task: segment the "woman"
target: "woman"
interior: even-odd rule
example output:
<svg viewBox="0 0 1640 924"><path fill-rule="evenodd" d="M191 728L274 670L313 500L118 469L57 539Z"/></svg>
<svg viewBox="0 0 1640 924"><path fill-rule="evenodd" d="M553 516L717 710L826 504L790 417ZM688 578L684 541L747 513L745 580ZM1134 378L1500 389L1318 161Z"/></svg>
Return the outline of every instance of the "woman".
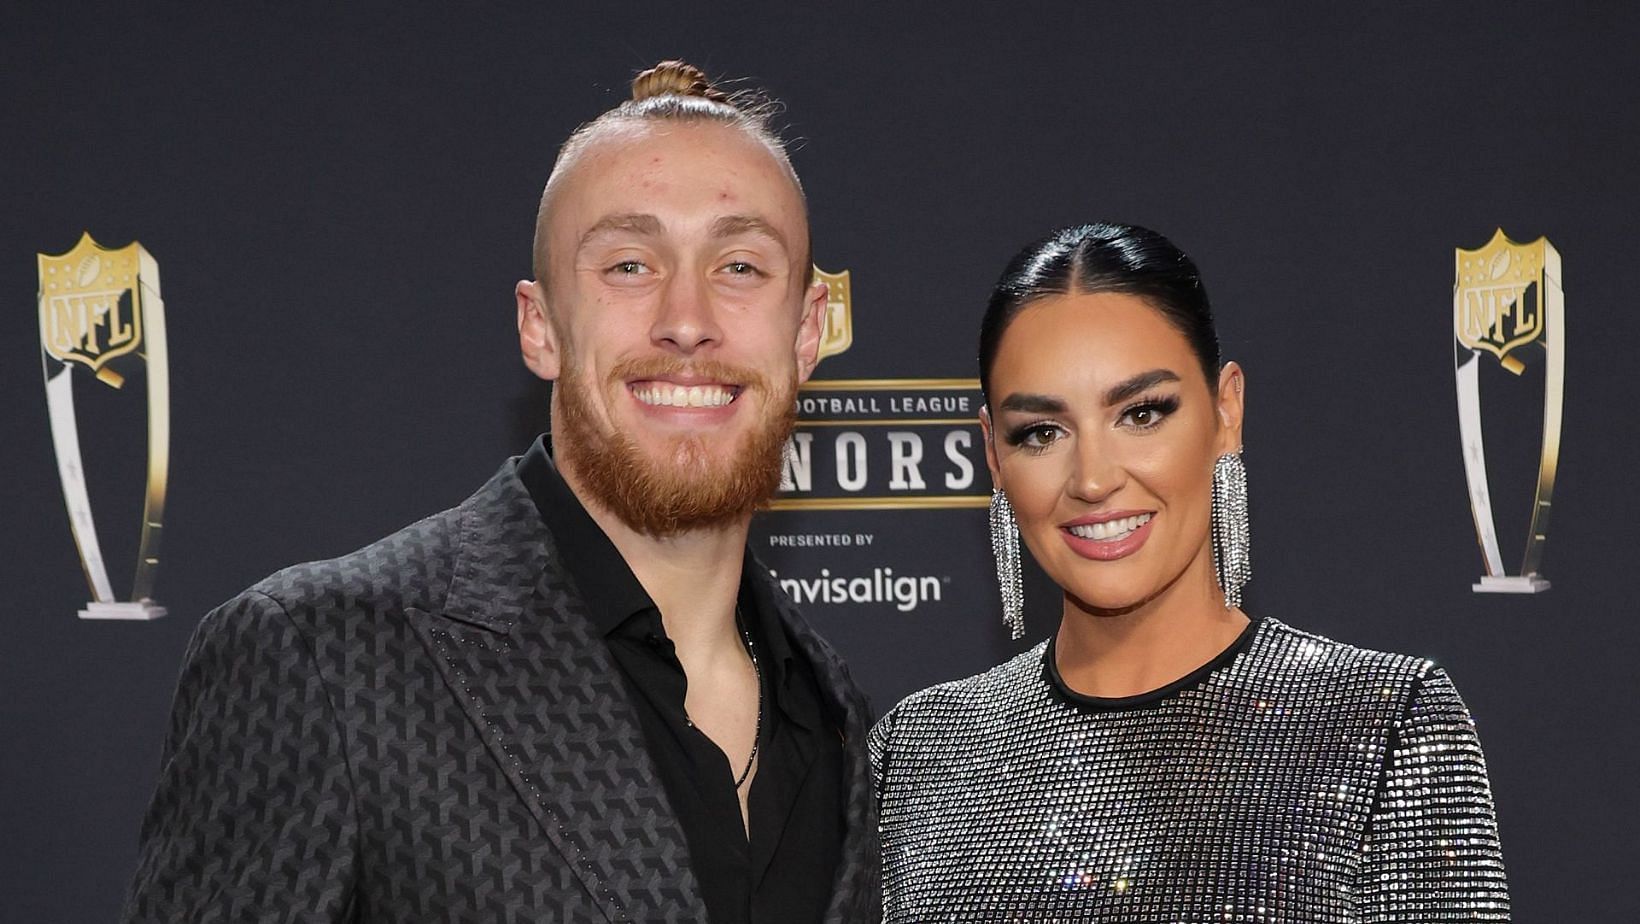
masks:
<svg viewBox="0 0 1640 924"><path fill-rule="evenodd" d="M1484 761L1471 719L1447 675L1428 661L1352 648L1240 610L1240 588L1249 575L1244 472L1240 464L1245 376L1235 362L1222 365L1207 299L1193 263L1164 237L1140 227L1100 224L1065 229L1028 247L1012 261L996 287L981 327L982 430L995 491L992 524L1007 615L1018 628L1018 538L1064 592L1062 620L1054 637L987 673L912 694L878 723L871 741L880 790L886 914L888 921L1002 920L1306 922L1508 920L1508 897Z"/></svg>

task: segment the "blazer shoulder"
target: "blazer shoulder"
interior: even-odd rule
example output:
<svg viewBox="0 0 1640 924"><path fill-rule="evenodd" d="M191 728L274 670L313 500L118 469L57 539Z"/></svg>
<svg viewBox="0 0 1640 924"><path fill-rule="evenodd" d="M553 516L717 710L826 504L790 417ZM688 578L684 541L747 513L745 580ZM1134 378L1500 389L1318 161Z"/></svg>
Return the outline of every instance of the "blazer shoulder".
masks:
<svg viewBox="0 0 1640 924"><path fill-rule="evenodd" d="M325 611L394 608L437 609L450 585L460 513L460 507L436 513L344 555L290 566L272 574L248 588L241 598L259 595L270 599L294 618Z"/></svg>
<svg viewBox="0 0 1640 924"><path fill-rule="evenodd" d="M853 679L845 661L830 643L811 625L798 606L782 588L763 561L753 555L747 559L752 579L760 594L766 595L766 604L774 607L781 623L797 649L805 655L823 682L838 685L851 695L863 697L863 693Z"/></svg>

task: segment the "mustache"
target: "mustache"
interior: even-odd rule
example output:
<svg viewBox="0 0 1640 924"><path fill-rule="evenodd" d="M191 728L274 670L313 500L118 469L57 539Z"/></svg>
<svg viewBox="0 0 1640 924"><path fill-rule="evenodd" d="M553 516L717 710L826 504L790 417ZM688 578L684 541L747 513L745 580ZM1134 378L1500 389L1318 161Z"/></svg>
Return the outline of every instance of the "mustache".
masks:
<svg viewBox="0 0 1640 924"><path fill-rule="evenodd" d="M701 378L749 389L767 391L768 379L755 369L711 359L685 359L674 357L642 357L620 361L609 374L610 383L617 384L636 379L654 379L672 376L687 376Z"/></svg>

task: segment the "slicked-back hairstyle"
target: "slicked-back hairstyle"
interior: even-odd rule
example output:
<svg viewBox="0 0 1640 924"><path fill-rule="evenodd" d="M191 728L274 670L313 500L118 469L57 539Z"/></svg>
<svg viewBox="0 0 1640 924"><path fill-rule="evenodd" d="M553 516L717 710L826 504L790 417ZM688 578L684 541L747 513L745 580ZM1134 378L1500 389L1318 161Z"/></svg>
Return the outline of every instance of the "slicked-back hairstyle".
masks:
<svg viewBox="0 0 1640 924"><path fill-rule="evenodd" d="M760 91L749 89L725 92L699 69L682 61L663 61L637 75L632 81L630 98L576 129L560 148L550 176L544 188L536 220L533 257L535 278L544 281L547 277L546 237L553 193L567 167L601 128L614 124L669 121L684 123L713 122L740 129L766 146L786 172L795 187L807 221L806 199L781 137L771 124L781 107Z"/></svg>
<svg viewBox="0 0 1640 924"><path fill-rule="evenodd" d="M1114 223L1093 223L1063 228L1029 245L1013 257L995 285L981 324L979 351L981 386L990 405L990 373L1005 330L1021 310L1047 297L1111 292L1135 295L1144 299L1184 335L1200 364L1210 389L1217 386L1220 366L1220 352L1209 301L1195 264L1165 236L1143 227Z"/></svg>

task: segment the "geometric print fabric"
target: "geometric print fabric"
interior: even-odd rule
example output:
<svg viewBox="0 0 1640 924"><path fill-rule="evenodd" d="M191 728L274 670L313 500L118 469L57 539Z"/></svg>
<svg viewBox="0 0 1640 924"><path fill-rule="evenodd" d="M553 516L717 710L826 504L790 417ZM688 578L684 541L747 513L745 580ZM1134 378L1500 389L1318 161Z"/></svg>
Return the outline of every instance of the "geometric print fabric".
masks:
<svg viewBox="0 0 1640 924"><path fill-rule="evenodd" d="M123 919L130 922L224 921L538 922L704 921L682 834L649 759L625 688L510 461L468 501L342 558L286 568L213 611L200 623L185 655L156 792L142 829L138 868ZM844 734L848 825L828 922L876 920L879 906L875 808L865 744L869 712L845 668L777 592L795 646L814 662L823 695Z"/></svg>

